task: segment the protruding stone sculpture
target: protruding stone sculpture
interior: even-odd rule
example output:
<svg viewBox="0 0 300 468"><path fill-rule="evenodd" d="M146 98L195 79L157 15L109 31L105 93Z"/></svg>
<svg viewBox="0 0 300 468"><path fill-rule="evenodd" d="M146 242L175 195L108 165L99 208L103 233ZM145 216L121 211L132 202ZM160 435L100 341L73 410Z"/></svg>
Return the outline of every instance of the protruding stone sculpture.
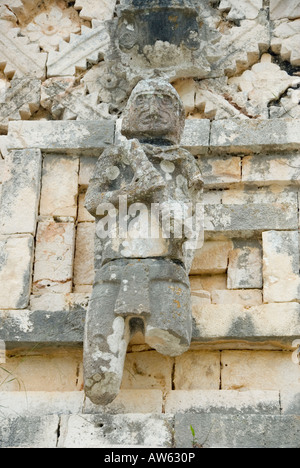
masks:
<svg viewBox="0 0 300 468"><path fill-rule="evenodd" d="M185 122L185 114L181 100L173 87L161 79L153 79L140 82L133 91L124 114L122 132L129 140L105 150L99 159L86 196L86 207L91 214L96 217L95 280L87 316L84 343L85 392L95 404L107 404L117 396L121 383L127 346L131 336L139 329L144 334L146 343L162 354L173 356L179 355L189 349L192 332L191 295L188 275L201 224L197 211L202 184L201 176L195 157L179 146Z"/></svg>

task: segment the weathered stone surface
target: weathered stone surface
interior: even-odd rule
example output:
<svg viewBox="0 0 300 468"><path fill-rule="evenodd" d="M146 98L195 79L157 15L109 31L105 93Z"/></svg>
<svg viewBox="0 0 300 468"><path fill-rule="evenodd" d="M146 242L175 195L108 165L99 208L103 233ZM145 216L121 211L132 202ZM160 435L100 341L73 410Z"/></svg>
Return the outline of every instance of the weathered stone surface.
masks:
<svg viewBox="0 0 300 468"><path fill-rule="evenodd" d="M175 365L174 388L177 390L191 390L195 389L208 390L218 390L220 386L220 352L210 352L196 351L194 352L188 352L175 358Z"/></svg>
<svg viewBox="0 0 300 468"><path fill-rule="evenodd" d="M36 231L36 225L40 192L41 163L42 159L40 150L21 150L19 151L13 151L8 154L5 161L5 169L2 186L2 197L0 207L0 232L3 234L28 233L34 235Z"/></svg>
<svg viewBox="0 0 300 468"><path fill-rule="evenodd" d="M229 253L228 275L227 284L227 289L258 289L262 288L262 249L260 243L257 241L234 241L234 248Z"/></svg>
<svg viewBox="0 0 300 468"><path fill-rule="evenodd" d="M57 223L51 220L38 223L33 284L33 292L38 294L45 293L50 291L58 293L67 293L72 291L73 261L75 242L75 230L74 223Z"/></svg>
<svg viewBox="0 0 300 468"><path fill-rule="evenodd" d="M79 223L77 226L76 245L75 249L74 270L74 284L88 284L92 285L94 280L94 247L95 227L95 223Z"/></svg>
<svg viewBox="0 0 300 468"><path fill-rule="evenodd" d="M247 290L217 290L213 291L211 296L213 304L238 304L251 306L256 305L262 305L262 291L258 289L249 289Z"/></svg>
<svg viewBox="0 0 300 468"><path fill-rule="evenodd" d="M114 139L114 123L111 121L106 121L90 122L45 121L33 122L13 122L9 123L8 144L9 149L35 148L54 153L57 152L71 153L73 157L77 153L81 154L88 150L89 155L100 155L104 148L113 143Z"/></svg>
<svg viewBox="0 0 300 468"><path fill-rule="evenodd" d="M97 0L76 0L74 6L76 10L80 10L80 17L84 19L89 20L95 19L103 21L112 19L116 3L116 0L102 0L100 4Z"/></svg>
<svg viewBox="0 0 300 468"><path fill-rule="evenodd" d="M242 160L242 181L246 183L257 182L261 185L280 184L298 184L300 173L300 158L298 154L289 153L287 154L271 154L247 156Z"/></svg>
<svg viewBox="0 0 300 468"><path fill-rule="evenodd" d="M221 274L217 275L208 275L194 276L190 276L190 281L192 290L194 289L203 289L210 292L211 293L215 290L226 290L227 288L227 274ZM201 284L201 288L200 287Z"/></svg>
<svg viewBox="0 0 300 468"><path fill-rule="evenodd" d="M270 0L270 17L273 21L274 20L282 18L297 19L300 15L300 6L298 0L289 0L289 2L285 2L284 0Z"/></svg>
<svg viewBox="0 0 300 468"><path fill-rule="evenodd" d="M59 418L56 414L52 416L28 417L21 418L17 416L7 419L2 420L0 428L0 448L56 448L58 435Z"/></svg>
<svg viewBox="0 0 300 468"><path fill-rule="evenodd" d="M271 48L273 52L281 56L282 60L288 61L294 66L299 66L300 62L300 50L299 46L300 30L300 21L299 19L291 21L284 19L285 20L274 21L274 28L272 33ZM300 14L299 13L298 18L299 18ZM300 6L299 11L300 13Z"/></svg>
<svg viewBox="0 0 300 468"><path fill-rule="evenodd" d="M88 62L95 64L99 62L109 50L110 39L104 23L96 20L92 20L92 28L88 28L85 26L81 26L81 35L71 35L69 43L62 41L59 47L59 51L50 51L48 56L47 65L47 77L60 76L67 76L74 75L77 69L86 70Z"/></svg>
<svg viewBox="0 0 300 468"><path fill-rule="evenodd" d="M0 309L25 309L28 305L31 286L31 282L33 255L33 249L34 241L31 235L14 235L9 236L0 236L0 285Z"/></svg>
<svg viewBox="0 0 300 468"><path fill-rule="evenodd" d="M280 391L282 413L285 414L294 414L299 415L300 413L300 392L298 391L294 392L293 390L285 390L281 392Z"/></svg>
<svg viewBox="0 0 300 468"><path fill-rule="evenodd" d="M225 390L249 390L253 389L262 390L292 390L295 392L300 390L300 366L295 365L292 360L292 352L272 351L222 351L222 388Z"/></svg>
<svg viewBox="0 0 300 468"><path fill-rule="evenodd" d="M245 120L241 121L229 119L225 120L212 122L210 146L213 151L223 151L231 153L242 153L246 155L255 152L263 152L280 150L284 150L288 151L293 150L297 150L300 142L299 132L300 124L300 120L288 121L283 122L280 118L266 121L258 120Z"/></svg>
<svg viewBox="0 0 300 468"><path fill-rule="evenodd" d="M79 185L84 187L88 187L91 178L94 172L97 161L94 157L83 156L80 158L79 179Z"/></svg>
<svg viewBox="0 0 300 468"><path fill-rule="evenodd" d="M263 6L263 0L221 0L219 7L220 11L224 12L228 12L228 19L233 20L250 19L256 19L260 10Z"/></svg>
<svg viewBox="0 0 300 468"><path fill-rule="evenodd" d="M197 443L205 448L295 448L299 447L300 424L298 416L262 415L234 415L200 414L187 413L175 415L175 444L177 448L192 448L193 439L190 429L191 425L194 429Z"/></svg>
<svg viewBox="0 0 300 468"><path fill-rule="evenodd" d="M94 223L95 219L86 209L84 205L85 203L86 192L80 192L78 198L78 215L77 219L78 223L86 223L84 222Z"/></svg>
<svg viewBox="0 0 300 468"><path fill-rule="evenodd" d="M300 299L299 253L299 241L298 232L294 231L293 232L283 231L280 232L271 231L263 233L263 267L264 289L264 302L278 302L299 301Z"/></svg>
<svg viewBox="0 0 300 468"><path fill-rule="evenodd" d="M191 152L193 155L206 154L209 146L210 126L210 122L207 118L202 120L187 120L184 131L181 141L181 145Z"/></svg>
<svg viewBox="0 0 300 468"><path fill-rule="evenodd" d="M62 422L61 431L58 447L63 448L95 448L118 447L122 448L127 447L145 447L149 448L162 447L167 448L172 446L172 439L173 417L169 415L106 415L77 415L64 418Z"/></svg>
<svg viewBox="0 0 300 468"><path fill-rule="evenodd" d="M250 203L242 205L236 204L228 205L224 204L220 205L205 205L205 231L210 235L221 233L234 237L250 237L255 233L259 233L263 231L276 230L297 229L298 224L297 217L297 209L294 203Z"/></svg>
<svg viewBox="0 0 300 468"><path fill-rule="evenodd" d="M64 157L61 155L46 155L43 162L42 179L42 185L40 205L40 216L63 217L71 217L75 219L77 215L78 178L79 164L79 158Z"/></svg>
<svg viewBox="0 0 300 468"><path fill-rule="evenodd" d="M226 272L228 267L228 261L230 252L233 247L233 243L230 241L208 241L210 242L205 242L201 250L196 253L192 266L190 274L192 275L201 274L221 274Z"/></svg>
<svg viewBox="0 0 300 468"><path fill-rule="evenodd" d="M240 348L244 345L247 346L247 342L251 342L253 347L262 348L266 347L283 349L290 348L292 343L300 335L300 306L296 303L283 303L279 304L267 304L255 306L244 306L240 304L214 304L193 308L194 325L193 334L193 341L213 344L222 341L225 336L226 346L231 342Z"/></svg>
<svg viewBox="0 0 300 468"><path fill-rule="evenodd" d="M174 390L166 394L165 412L174 414L183 413L199 413L238 414L280 414L279 391L249 391L241 392L233 390Z"/></svg>
<svg viewBox="0 0 300 468"><path fill-rule="evenodd" d="M216 156L212 158L208 157L203 157L199 159L199 165L201 169L203 176L204 183L206 188L214 188L225 187L233 183L237 183L241 181L241 158L229 156L225 156Z"/></svg>

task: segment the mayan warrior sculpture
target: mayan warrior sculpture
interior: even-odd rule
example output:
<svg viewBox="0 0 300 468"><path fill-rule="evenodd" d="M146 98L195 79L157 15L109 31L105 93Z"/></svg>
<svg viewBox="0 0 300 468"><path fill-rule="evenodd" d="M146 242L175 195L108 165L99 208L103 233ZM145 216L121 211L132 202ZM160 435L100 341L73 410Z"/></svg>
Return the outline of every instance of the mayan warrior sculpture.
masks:
<svg viewBox="0 0 300 468"><path fill-rule="evenodd" d="M183 105L175 89L168 83L160 79L140 81L133 91L124 114L122 132L129 140L117 146L107 148L99 159L86 196L86 208L96 218L95 271L95 281L87 315L84 342L84 366L86 395L96 404L108 404L117 396L121 383L127 346L132 335L139 330L145 335L145 342L160 353L171 356L177 356L188 350L191 340L192 329L191 296L188 276L195 244L199 229L198 222L194 223L194 216L202 185L201 175L196 160L190 153L179 146L184 128L185 116ZM183 213L190 222L193 215L193 224L187 222L182 226ZM129 216L120 216L123 211Z"/></svg>

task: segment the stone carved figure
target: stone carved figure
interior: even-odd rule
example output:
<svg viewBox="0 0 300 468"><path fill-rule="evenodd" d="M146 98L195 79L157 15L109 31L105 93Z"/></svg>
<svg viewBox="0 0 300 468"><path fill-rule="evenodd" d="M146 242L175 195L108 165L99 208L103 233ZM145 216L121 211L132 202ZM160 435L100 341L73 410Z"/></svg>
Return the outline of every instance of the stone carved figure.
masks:
<svg viewBox="0 0 300 468"><path fill-rule="evenodd" d="M95 403L104 405L110 403L119 393L127 347L131 337L138 330L144 334L145 342L162 354L173 356L179 355L188 350L191 341L192 329L191 296L188 276L193 252L188 244L191 232L198 237L199 225L194 230L192 224L183 227L182 219L193 220L202 185L201 174L195 159L189 152L179 146L184 128L185 116L183 105L175 89L162 79L142 80L133 91L123 116L122 133L128 140L105 150L99 159L89 185L85 205L88 211L96 218L95 269L95 279L86 321L84 343L85 394Z"/></svg>

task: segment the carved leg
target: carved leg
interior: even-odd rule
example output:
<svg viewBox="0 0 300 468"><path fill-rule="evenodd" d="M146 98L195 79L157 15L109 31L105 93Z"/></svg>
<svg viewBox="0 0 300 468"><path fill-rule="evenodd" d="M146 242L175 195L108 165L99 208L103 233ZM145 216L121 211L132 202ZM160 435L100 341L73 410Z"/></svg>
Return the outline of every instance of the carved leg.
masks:
<svg viewBox="0 0 300 468"><path fill-rule="evenodd" d="M122 317L116 317L114 314L115 300L119 289L119 285L118 281L106 283L101 274L102 278L95 282L92 297L90 302L86 320L84 343L84 369L85 393L92 402L99 405L106 405L113 401L118 394L122 380L125 357L130 335L128 322Z"/></svg>
<svg viewBox="0 0 300 468"><path fill-rule="evenodd" d="M190 287L187 274L183 267L172 262L164 260L159 260L154 263L150 274L151 279L150 288L151 316L146 318L145 331L145 342L162 354L172 356L181 355L189 349L191 341L192 331L192 320Z"/></svg>

